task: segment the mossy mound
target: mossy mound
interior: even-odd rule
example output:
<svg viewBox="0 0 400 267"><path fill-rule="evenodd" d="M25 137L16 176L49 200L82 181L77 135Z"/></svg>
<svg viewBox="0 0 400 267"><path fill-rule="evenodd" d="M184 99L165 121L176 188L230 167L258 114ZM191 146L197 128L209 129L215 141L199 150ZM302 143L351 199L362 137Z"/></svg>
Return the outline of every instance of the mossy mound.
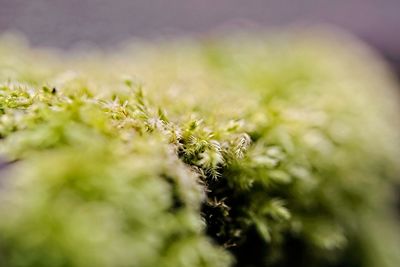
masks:
<svg viewBox="0 0 400 267"><path fill-rule="evenodd" d="M94 50L63 54L56 51L33 49L11 38L4 37L0 43L0 151L2 159L0 174L0 265L8 267L74 267L233 266L337 266L398 267L400 259L396 252L400 239L393 205L395 200L394 185L398 183L400 147L398 96L392 78L377 56L355 40L342 34L314 31L274 36L237 35L205 41L181 40L175 42L135 43L108 53Z"/></svg>

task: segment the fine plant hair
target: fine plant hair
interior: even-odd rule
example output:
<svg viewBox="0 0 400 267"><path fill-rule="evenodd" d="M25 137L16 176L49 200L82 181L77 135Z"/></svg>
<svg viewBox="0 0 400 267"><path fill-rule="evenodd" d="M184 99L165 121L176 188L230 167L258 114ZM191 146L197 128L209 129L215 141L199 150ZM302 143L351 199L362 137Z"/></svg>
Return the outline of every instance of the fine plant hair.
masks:
<svg viewBox="0 0 400 267"><path fill-rule="evenodd" d="M132 43L106 52L97 50L61 52L31 47L16 37L4 36L0 41L0 267L220 267L224 266L321 267L399 267L400 256L397 252L400 242L394 190L400 173L399 101L396 83L381 59L362 43L343 33L316 30L269 35L234 34L219 38Z"/></svg>

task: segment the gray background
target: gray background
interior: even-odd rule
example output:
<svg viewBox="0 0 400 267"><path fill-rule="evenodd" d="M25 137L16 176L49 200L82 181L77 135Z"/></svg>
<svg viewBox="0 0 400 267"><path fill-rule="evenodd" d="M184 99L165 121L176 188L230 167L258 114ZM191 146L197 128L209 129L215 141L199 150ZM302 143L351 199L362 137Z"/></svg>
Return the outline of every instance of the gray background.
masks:
<svg viewBox="0 0 400 267"><path fill-rule="evenodd" d="M68 48L80 42L91 43L100 46L112 46L132 37L141 37L148 38L186 34L205 35L222 29L236 27L253 29L285 26L295 24L310 24L325 23L332 24L353 32L377 48L395 65L400 66L400 0L0 0L0 32L15 31L21 32L28 38L32 45Z"/></svg>

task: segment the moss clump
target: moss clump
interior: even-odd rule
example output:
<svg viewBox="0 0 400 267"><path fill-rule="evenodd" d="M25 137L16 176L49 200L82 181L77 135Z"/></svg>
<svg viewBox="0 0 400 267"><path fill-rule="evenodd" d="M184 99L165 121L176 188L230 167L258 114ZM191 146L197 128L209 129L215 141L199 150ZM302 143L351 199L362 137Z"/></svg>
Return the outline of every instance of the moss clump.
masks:
<svg viewBox="0 0 400 267"><path fill-rule="evenodd" d="M12 39L3 38L0 44L0 150L3 162L0 179L0 265L10 267L40 267L229 266L336 266L397 267L400 261L396 251L399 240L395 216L392 207L399 163L398 100L390 75L369 50L350 38L342 35L312 32L271 37L238 36L204 42L183 41L156 44L143 43L124 47L113 53L95 52L63 54L30 48Z"/></svg>

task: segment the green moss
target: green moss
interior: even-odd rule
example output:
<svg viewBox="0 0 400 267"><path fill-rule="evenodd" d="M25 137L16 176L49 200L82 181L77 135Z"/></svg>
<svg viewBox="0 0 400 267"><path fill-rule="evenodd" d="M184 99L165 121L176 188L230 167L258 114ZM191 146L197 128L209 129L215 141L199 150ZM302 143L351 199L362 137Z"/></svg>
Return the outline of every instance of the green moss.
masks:
<svg viewBox="0 0 400 267"><path fill-rule="evenodd" d="M361 44L344 35L316 32L270 37L238 35L205 42L181 40L174 42L128 46L111 53L93 51L65 54L30 48L14 39L4 38L0 43L0 150L3 161L11 163L1 169L0 222L0 265L10 267L40 267L227 266L336 266L396 267L400 262L396 249L399 243L398 229L393 209L394 187L399 171L398 96L390 75L376 56Z"/></svg>

